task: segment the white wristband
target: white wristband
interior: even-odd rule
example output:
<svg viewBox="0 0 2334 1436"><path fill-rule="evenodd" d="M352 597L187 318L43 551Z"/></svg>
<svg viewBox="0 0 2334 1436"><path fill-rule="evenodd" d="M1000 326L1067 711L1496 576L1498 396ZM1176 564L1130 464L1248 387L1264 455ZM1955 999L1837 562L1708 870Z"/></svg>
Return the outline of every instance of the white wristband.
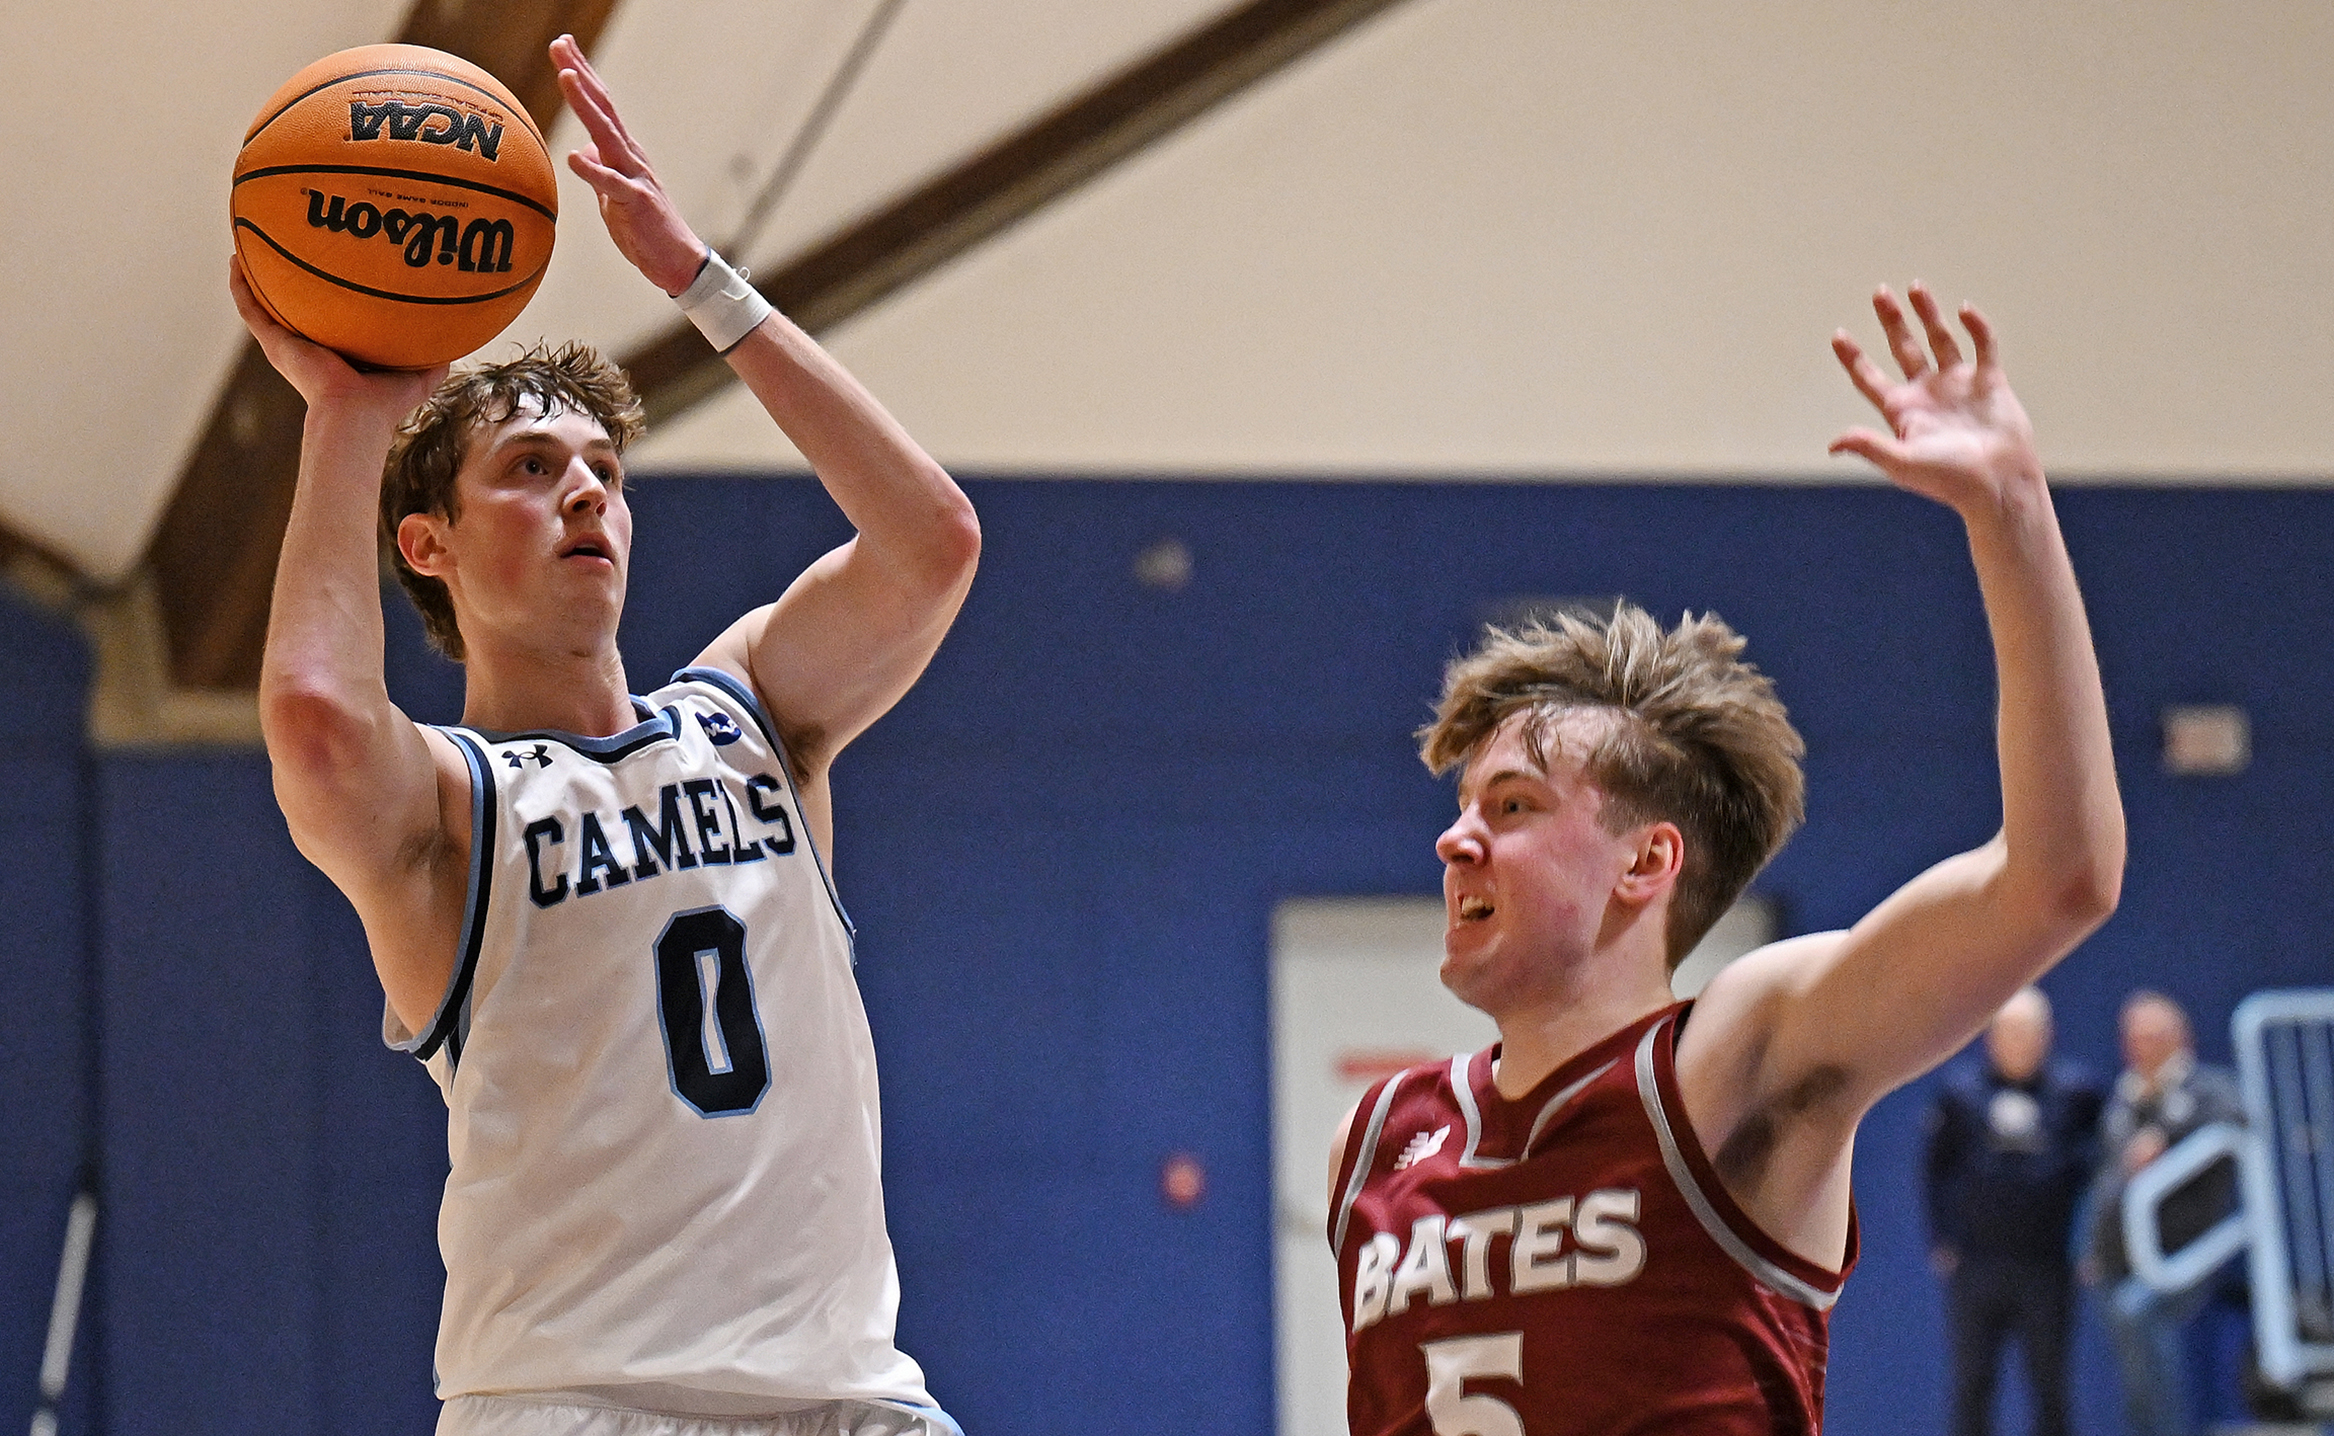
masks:
<svg viewBox="0 0 2334 1436"><path fill-rule="evenodd" d="M773 307L751 284L746 274L732 268L720 255L709 247L706 261L689 288L675 298L681 310L718 352L727 352L773 312Z"/></svg>

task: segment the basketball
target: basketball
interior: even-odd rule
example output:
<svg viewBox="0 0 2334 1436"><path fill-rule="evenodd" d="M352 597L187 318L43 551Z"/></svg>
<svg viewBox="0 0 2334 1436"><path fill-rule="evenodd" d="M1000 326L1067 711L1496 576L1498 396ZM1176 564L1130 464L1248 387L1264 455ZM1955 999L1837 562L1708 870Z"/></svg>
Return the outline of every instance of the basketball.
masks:
<svg viewBox="0 0 2334 1436"><path fill-rule="evenodd" d="M285 326L365 367L422 370L466 355L492 340L518 315L541 281L554 242L557 182L544 138L514 95L488 72L451 54L416 45L380 44L339 51L300 70L266 102L247 132L233 172L231 215L236 251L258 300Z"/></svg>

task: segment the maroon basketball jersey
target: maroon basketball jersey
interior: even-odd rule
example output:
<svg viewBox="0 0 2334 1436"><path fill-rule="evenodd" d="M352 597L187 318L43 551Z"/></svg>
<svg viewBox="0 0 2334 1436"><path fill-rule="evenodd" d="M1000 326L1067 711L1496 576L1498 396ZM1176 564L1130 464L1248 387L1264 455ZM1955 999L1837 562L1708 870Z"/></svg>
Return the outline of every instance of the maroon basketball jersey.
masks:
<svg viewBox="0 0 2334 1436"><path fill-rule="evenodd" d="M1730 1198L1685 1120L1673 1063L1676 1034L1690 1005L1680 1004L1635 1022L1568 1061L1519 1101L1501 1097L1491 1079L1496 1048L1399 1073L1368 1092L1356 1112L1331 1220L1349 1354L1349 1421L1353 1436L1621 1436L1631 1433L1762 1436L1820 1431L1829 1310L1844 1277L1793 1254L1756 1228ZM1852 1211L1846 1266L1856 1258Z"/></svg>

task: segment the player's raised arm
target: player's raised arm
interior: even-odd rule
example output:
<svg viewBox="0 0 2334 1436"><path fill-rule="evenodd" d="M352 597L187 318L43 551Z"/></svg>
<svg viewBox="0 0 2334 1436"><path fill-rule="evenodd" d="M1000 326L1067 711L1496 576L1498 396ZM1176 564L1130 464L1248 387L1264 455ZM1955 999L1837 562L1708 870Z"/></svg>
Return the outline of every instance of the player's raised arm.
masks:
<svg viewBox="0 0 2334 1436"><path fill-rule="evenodd" d="M1707 1016L1764 1033L1755 1061L1737 1074L1750 1106L1796 1091L1848 1123L1886 1092L1937 1064L1967 1041L2006 1000L2090 934L2117 905L2126 840L2099 674L2080 597L2027 419L1999 367L1991 327L1972 306L1959 311L1973 346L1968 356L1928 291L1915 284L1909 294L1919 333L1894 295L1882 288L1874 303L1902 380L1890 379L1842 330L1832 346L1856 387L1882 413L1888 431L1852 430L1831 447L1869 460L1899 486L1951 507L1965 524L1993 640L1999 684L1998 741L2004 826L1989 843L1941 862L1903 886L1847 933L1772 948L1711 984Z"/></svg>
<svg viewBox="0 0 2334 1436"><path fill-rule="evenodd" d="M848 373L793 323L768 308L686 225L618 116L606 89L573 41L564 37L551 48L564 93L592 140L569 164L594 187L613 241L646 277L682 301L817 474L858 532L855 538L819 559L773 604L757 609L716 640L701 660L748 676L783 729L796 762L813 773L899 699L928 663L969 588L981 541L971 505L948 475Z"/></svg>
<svg viewBox="0 0 2334 1436"><path fill-rule="evenodd" d="M383 463L400 421L427 397L446 371L365 373L275 323L252 294L237 263L229 281L239 311L271 362L307 401L299 477L274 584L259 690L261 721L276 793L297 846L350 897L366 924L384 987L401 1017L419 1031L442 994L453 959L452 902L458 906L461 854L439 861L455 838L467 839L467 779L448 752L444 766L418 728L389 699L385 685L376 524ZM442 814L454 810L463 831L450 835Z"/></svg>

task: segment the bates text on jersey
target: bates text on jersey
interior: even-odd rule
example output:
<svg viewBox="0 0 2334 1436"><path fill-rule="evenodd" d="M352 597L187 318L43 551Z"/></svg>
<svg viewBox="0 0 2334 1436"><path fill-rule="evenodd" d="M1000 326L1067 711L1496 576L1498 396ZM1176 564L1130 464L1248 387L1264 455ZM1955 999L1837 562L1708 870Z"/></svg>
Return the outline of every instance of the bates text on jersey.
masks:
<svg viewBox="0 0 2334 1436"><path fill-rule="evenodd" d="M1648 1251L1638 1225L1641 1199L1636 1189L1606 1189L1524 1205L1492 1208L1453 1217L1439 1213L1418 1217L1406 1241L1391 1231L1374 1233L1358 1252L1351 1328L1357 1333L1387 1316L1400 1314L1419 1298L1434 1306L1581 1287L1612 1287L1631 1282L1644 1268Z"/></svg>

